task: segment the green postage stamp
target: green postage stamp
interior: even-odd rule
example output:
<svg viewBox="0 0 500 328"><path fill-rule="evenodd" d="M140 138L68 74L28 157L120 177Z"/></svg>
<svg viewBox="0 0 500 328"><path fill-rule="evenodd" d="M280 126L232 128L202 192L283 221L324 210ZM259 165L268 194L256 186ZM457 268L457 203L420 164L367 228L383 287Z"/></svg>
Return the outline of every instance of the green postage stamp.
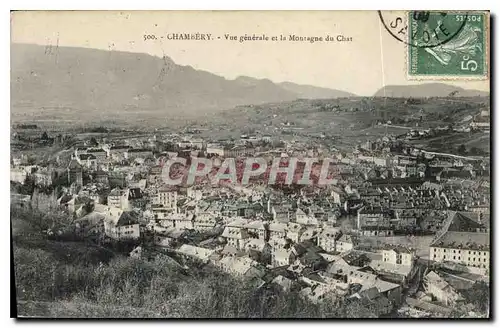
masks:
<svg viewBox="0 0 500 328"><path fill-rule="evenodd" d="M418 79L438 78L445 79L449 78L454 79L482 79L488 77L489 39L488 31L489 17L489 12L445 12L431 11L425 12L414 11L408 13L408 37L407 41L408 55L408 77Z"/></svg>

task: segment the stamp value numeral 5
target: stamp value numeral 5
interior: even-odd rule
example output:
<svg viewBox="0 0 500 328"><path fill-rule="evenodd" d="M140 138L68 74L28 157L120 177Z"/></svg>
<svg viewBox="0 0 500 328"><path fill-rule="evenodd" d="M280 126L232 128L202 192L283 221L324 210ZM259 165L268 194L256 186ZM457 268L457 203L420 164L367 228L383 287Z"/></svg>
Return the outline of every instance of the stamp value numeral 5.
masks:
<svg viewBox="0 0 500 328"><path fill-rule="evenodd" d="M478 67L478 63L475 60L471 59L470 58L468 55L464 55L461 62L461 70L472 71L476 71Z"/></svg>

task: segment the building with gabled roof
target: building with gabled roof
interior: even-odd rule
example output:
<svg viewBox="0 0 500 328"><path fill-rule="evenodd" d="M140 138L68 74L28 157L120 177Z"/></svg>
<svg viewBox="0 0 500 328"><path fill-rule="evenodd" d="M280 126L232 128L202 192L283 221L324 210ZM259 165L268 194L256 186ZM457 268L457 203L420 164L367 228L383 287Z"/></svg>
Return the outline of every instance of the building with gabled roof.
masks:
<svg viewBox="0 0 500 328"><path fill-rule="evenodd" d="M172 214L167 214L160 222L160 224L166 227L170 227L175 228L182 230L192 230L194 227L194 214L190 213L170 213Z"/></svg>
<svg viewBox="0 0 500 328"><path fill-rule="evenodd" d="M299 239L300 243L301 242L308 240L315 240L317 243L317 239L320 233L321 233L321 229L314 227L308 227L302 234Z"/></svg>
<svg viewBox="0 0 500 328"><path fill-rule="evenodd" d="M209 261L211 255L215 253L215 250L199 247L187 244L183 244L175 251L178 253L186 256L192 258L199 260L205 263Z"/></svg>
<svg viewBox="0 0 500 328"><path fill-rule="evenodd" d="M390 218L388 211L380 207L375 207L364 207L358 211L357 219L357 223L356 227L361 235L376 236L388 236L393 235L393 228L391 227Z"/></svg>
<svg viewBox="0 0 500 328"><path fill-rule="evenodd" d="M286 224L286 238L290 239L292 242L296 243L300 242L300 238L305 231L306 231L306 227L298 223L296 223L290 222Z"/></svg>
<svg viewBox="0 0 500 328"><path fill-rule="evenodd" d="M166 228L156 225L154 227L155 236L154 234L154 245L162 247L170 247L174 246L177 242L183 238L187 231L183 230L174 228Z"/></svg>
<svg viewBox="0 0 500 328"><path fill-rule="evenodd" d="M437 299L441 303L448 306L453 304L464 300L463 296L457 291L444 279L440 276L434 271L430 271L424 278L424 288L426 293L431 295Z"/></svg>
<svg viewBox="0 0 500 328"><path fill-rule="evenodd" d="M75 226L77 234L81 236L98 235L105 233L104 225L105 215L94 211L74 221Z"/></svg>
<svg viewBox="0 0 500 328"><path fill-rule="evenodd" d="M269 233L269 239L283 239L286 237L287 233L287 225L284 223L279 223L271 222L268 227Z"/></svg>
<svg viewBox="0 0 500 328"><path fill-rule="evenodd" d="M411 267L415 259L415 251L412 250L405 246L400 245L398 246L391 247L386 247L381 250L383 261L384 262L397 265L407 266Z"/></svg>
<svg viewBox="0 0 500 328"><path fill-rule="evenodd" d="M452 212L444 225L442 230L437 233L435 238L430 245L430 260L438 262L451 262L467 266L471 270L483 275L489 270L490 254L490 234L485 232L479 232L483 225L458 212Z"/></svg>
<svg viewBox="0 0 500 328"><path fill-rule="evenodd" d="M105 231L106 235L116 240L138 239L140 236L139 215L133 211L122 211L118 215L107 215L104 224Z"/></svg>
<svg viewBox="0 0 500 328"><path fill-rule="evenodd" d="M226 256L221 259L218 264L219 268L225 271L238 277L257 278L262 278L265 274L265 268L257 262L246 256Z"/></svg>
<svg viewBox="0 0 500 328"><path fill-rule="evenodd" d="M342 253L350 250L355 249L354 248L356 244L356 240L353 236L346 234L342 234L340 238L336 240L335 247L336 252Z"/></svg>
<svg viewBox="0 0 500 328"><path fill-rule="evenodd" d="M129 197L129 188L121 189L118 187L110 191L110 192L107 197L107 204L110 206L122 209L123 210L129 210L130 208Z"/></svg>
<svg viewBox="0 0 500 328"><path fill-rule="evenodd" d="M248 222L244 227L246 228L248 232L253 238L257 238L265 241L268 238L267 223L262 221L263 220L255 220Z"/></svg>
<svg viewBox="0 0 500 328"><path fill-rule="evenodd" d="M324 228L318 236L318 246L322 248L324 251L329 252L335 252L336 250L336 241L342 234L339 228L330 227Z"/></svg>
<svg viewBox="0 0 500 328"><path fill-rule="evenodd" d="M350 285L356 283L362 285L362 287L358 293L367 290L371 288L376 288L377 292L381 295L386 297L392 302L397 303L401 302L401 295L402 289L401 285L386 281L381 279L374 274L366 272L354 271L348 275L348 281Z"/></svg>
<svg viewBox="0 0 500 328"><path fill-rule="evenodd" d="M218 222L217 219L216 215L215 215L211 213L204 213L202 214L197 214L194 218L193 225L193 229L197 231L203 232L204 231L212 231L216 227Z"/></svg>
<svg viewBox="0 0 500 328"><path fill-rule="evenodd" d="M75 183L78 187L83 185L83 173L82 166L80 165L76 159L72 159L69 164L67 168L68 174L68 183L71 184Z"/></svg>
<svg viewBox="0 0 500 328"><path fill-rule="evenodd" d="M246 242L245 246L245 250L248 252L269 253L270 255L271 248L269 244L265 241L262 239L257 239L253 238L255 239L250 239Z"/></svg>
<svg viewBox="0 0 500 328"><path fill-rule="evenodd" d="M278 223L286 223L290 222L291 218L295 218L290 206L287 204L283 205L273 205L271 208L271 213L273 217L273 220Z"/></svg>
<svg viewBox="0 0 500 328"><path fill-rule="evenodd" d="M489 269L490 253L490 237L489 233L475 232L464 232L448 231L443 234L430 245L430 259L439 262L444 262L448 261L457 263L472 267L484 269Z"/></svg>
<svg viewBox="0 0 500 328"><path fill-rule="evenodd" d="M84 154L80 154L75 157L76 161L81 165L90 169L96 169L97 167L97 158L92 154L86 153L82 153Z"/></svg>
<svg viewBox="0 0 500 328"><path fill-rule="evenodd" d="M162 206L165 208L171 208L176 210L177 208L178 191L174 188L168 187L161 187L154 196L152 200L153 204Z"/></svg>
<svg viewBox="0 0 500 328"><path fill-rule="evenodd" d="M295 281L291 279L280 274L275 277L274 278L271 282L273 284L275 284L280 287L283 291L287 292L291 291L294 286L296 283Z"/></svg>
<svg viewBox="0 0 500 328"><path fill-rule="evenodd" d="M271 254L271 266L274 268L284 266L288 266L292 264L296 257L294 253L293 253L291 249L279 248L273 248Z"/></svg>
<svg viewBox="0 0 500 328"><path fill-rule="evenodd" d="M244 250L245 245L247 241L250 237L244 225L238 224L228 224L225 228L221 236L226 238L228 244L234 247L239 250Z"/></svg>

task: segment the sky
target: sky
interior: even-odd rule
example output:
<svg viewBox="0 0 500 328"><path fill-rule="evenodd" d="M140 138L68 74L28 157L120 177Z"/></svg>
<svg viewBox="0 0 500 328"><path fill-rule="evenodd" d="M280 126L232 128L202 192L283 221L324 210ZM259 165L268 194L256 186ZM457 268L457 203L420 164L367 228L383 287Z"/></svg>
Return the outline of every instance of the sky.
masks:
<svg viewBox="0 0 500 328"><path fill-rule="evenodd" d="M251 12L233 11L169 11L38 11L24 12L18 11L11 14L11 42L93 48L107 50L147 53L158 56L167 55L176 63L211 72L229 79L244 76L269 79L276 83L286 81L348 91L360 95L369 96L385 85L415 84L434 81L409 81L407 77L407 52L405 44L397 40L385 30L376 11L255 11ZM290 35L327 37L325 36L352 38L352 41L337 42L246 41L242 42L224 39L226 34L237 36L248 35L285 36L287 40ZM470 89L489 91L489 81L470 81L450 80L446 83ZM211 34L213 40L167 40L172 33ZM144 35L155 35L157 40L144 40Z"/></svg>

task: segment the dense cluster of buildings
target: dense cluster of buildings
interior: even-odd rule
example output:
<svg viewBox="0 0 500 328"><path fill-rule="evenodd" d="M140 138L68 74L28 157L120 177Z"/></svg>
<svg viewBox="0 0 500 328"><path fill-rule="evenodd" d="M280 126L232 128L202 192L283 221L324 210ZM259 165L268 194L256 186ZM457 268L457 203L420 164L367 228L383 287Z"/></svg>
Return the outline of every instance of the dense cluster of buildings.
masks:
<svg viewBox="0 0 500 328"><path fill-rule="evenodd" d="M317 148L297 142L285 142L276 147L269 136L244 136L236 142L207 141L198 137L158 136L149 137L109 140L83 141L72 148L70 158L58 158L51 166L27 165L24 156L13 156L10 181L24 185L28 179L38 186L52 186L58 181L57 206L73 215L75 232L83 238L98 236L115 240L136 240L141 243L130 256L141 256L147 248L163 249L220 269L232 275L248 278L259 287L269 284L296 291L315 302L328 298L340 302L347 300L378 304L386 314L403 305L419 313L448 314L452 305L463 300L460 291L478 279L488 281L490 258L489 222L490 218L490 159L469 159L431 153L398 144L393 136L360 144L348 153ZM181 156L187 158L198 157L279 156L312 156L332 159L335 183L322 187L304 186L292 192L282 186L262 184L237 185L225 184L215 185L205 184L170 186L164 184L162 168L166 160ZM462 285L455 284L458 275Z"/></svg>

